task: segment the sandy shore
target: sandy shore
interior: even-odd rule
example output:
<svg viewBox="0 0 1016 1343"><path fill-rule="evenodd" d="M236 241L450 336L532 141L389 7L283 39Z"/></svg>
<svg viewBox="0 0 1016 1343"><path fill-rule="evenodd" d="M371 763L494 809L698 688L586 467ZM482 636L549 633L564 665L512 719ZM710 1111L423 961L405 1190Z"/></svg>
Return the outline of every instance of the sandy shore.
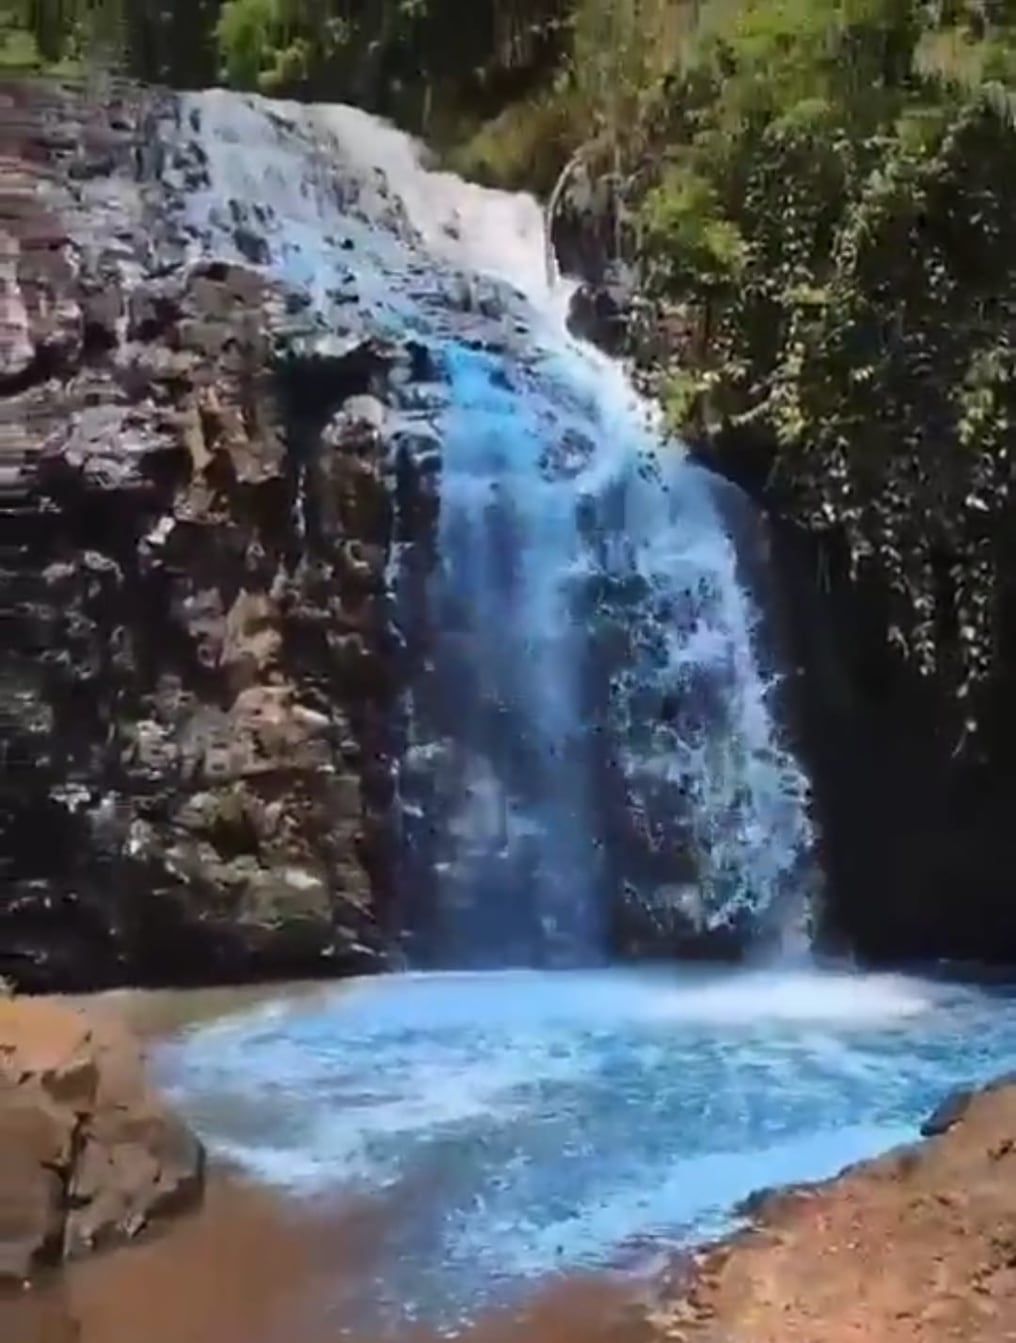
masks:
<svg viewBox="0 0 1016 1343"><path fill-rule="evenodd" d="M375 1257L390 1214L382 1199L358 1207L303 1203L280 1196L220 1167L212 1170L203 1209L127 1247L72 1264L58 1276L19 1297L0 1297L0 1343L332 1343L343 1334L345 1287L377 1271ZM497 1315L476 1325L476 1337L500 1343L524 1334L554 1340L568 1336L581 1318L585 1340L616 1338L618 1329L639 1316L635 1281L607 1277L559 1281L536 1295L523 1311ZM214 1021L280 997L334 993L336 985L301 984L193 991L123 992L60 1000L127 1023L136 1034L150 1043L202 1022ZM434 1343L429 1334L405 1331L399 1343Z"/></svg>
<svg viewBox="0 0 1016 1343"><path fill-rule="evenodd" d="M142 1243L71 1266L62 1278L17 1298L0 1299L0 1337L4 1343L334 1343L345 1335L342 1305L343 1284L370 1270L371 1250L382 1227L383 1209L335 1212L298 1207L219 1172L211 1180L204 1210ZM576 1278L539 1292L524 1310L483 1319L467 1337L481 1343L506 1343L524 1336L528 1343L559 1343L581 1336L585 1343L610 1343L639 1334L646 1313L635 1284L618 1279ZM428 1332L400 1334L405 1343L437 1343Z"/></svg>

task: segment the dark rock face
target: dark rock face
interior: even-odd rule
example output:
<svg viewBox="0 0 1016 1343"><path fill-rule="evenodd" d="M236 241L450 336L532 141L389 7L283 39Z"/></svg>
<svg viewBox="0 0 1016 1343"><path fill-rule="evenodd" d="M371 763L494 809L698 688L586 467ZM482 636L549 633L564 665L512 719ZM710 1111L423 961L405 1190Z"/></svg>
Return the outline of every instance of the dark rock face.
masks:
<svg viewBox="0 0 1016 1343"><path fill-rule="evenodd" d="M99 100L44 86L0 87L0 607L4 652L0 698L0 974L27 988L45 988L347 970L373 964L383 948L393 787L387 712L398 682L384 577L395 506L383 403L396 352L362 332L327 347L302 315L303 299L242 264L187 257L187 231L161 171L168 160L184 180L200 172L200 155L176 122L173 100L114 88Z"/></svg>
<svg viewBox="0 0 1016 1343"><path fill-rule="evenodd" d="M887 636L885 595L871 579L853 580L836 535L815 536L790 521L772 477L773 448L762 441L722 441L704 459L706 465L738 483L767 514L770 540L768 594L788 667L783 699L794 719L795 733L813 784L825 883L821 931L830 950L850 950L875 963L954 961L982 965L1016 965L1016 907L1012 900L1009 834L1016 807L1016 726L1006 679L1001 683L990 730L973 750L966 749L956 706L933 680L923 678L894 651Z"/></svg>
<svg viewBox="0 0 1016 1343"><path fill-rule="evenodd" d="M619 356L625 348L628 315L632 296L631 286L624 277L611 270L602 282L597 284L584 283L577 290L573 298L569 315L569 327L574 334L589 341L612 356Z"/></svg>
<svg viewBox="0 0 1016 1343"><path fill-rule="evenodd" d="M139 1051L131 1038L112 1021L87 1018L83 1013L48 1002L1 1001L0 1006L0 1287L21 1285L39 1270L117 1242L132 1239L154 1221L185 1211L201 1200L205 1161L202 1146L147 1088Z"/></svg>
<svg viewBox="0 0 1016 1343"><path fill-rule="evenodd" d="M605 284L618 251L618 206L608 174L590 170L585 162L579 161L570 171L557 200L552 227L552 241L559 266L564 274L581 277L590 292Z"/></svg>

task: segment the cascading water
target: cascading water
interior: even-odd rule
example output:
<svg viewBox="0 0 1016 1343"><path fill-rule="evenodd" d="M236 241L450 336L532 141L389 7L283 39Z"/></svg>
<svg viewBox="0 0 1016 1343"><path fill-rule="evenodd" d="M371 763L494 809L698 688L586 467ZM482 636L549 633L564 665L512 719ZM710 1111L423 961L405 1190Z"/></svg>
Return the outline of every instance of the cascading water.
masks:
<svg viewBox="0 0 1016 1343"><path fill-rule="evenodd" d="M445 962L464 964L478 959L531 961L544 955L596 960L605 946L602 863L594 821L588 733L583 713L584 634L571 609L571 590L582 549L573 491L547 468L548 444L567 432L552 402L531 393L507 369L503 356L451 345L443 352L450 399L441 421L444 462L438 571L431 582L437 630L433 646L433 667L419 706L419 725L444 741L443 759L426 826L437 831L438 907L431 943Z"/></svg>
<svg viewBox="0 0 1016 1343"><path fill-rule="evenodd" d="M282 278L315 352L390 342L385 431L397 496L407 478L437 480L438 526L421 537L396 527L390 586L410 665L399 794L410 956L441 964L593 963L618 947L787 941L806 913L812 840L803 775L778 738L755 605L743 580L746 505L664 439L617 364L567 334L568 286L547 284L542 220L536 204L423 171L413 142L357 112L207 94L182 98L162 179L180 189L179 243L197 261L234 256ZM296 995L184 1036L158 1052L162 1074L211 1148L282 1190L373 1213L362 1272L320 1271L281 1329L268 1324L249 1343L305 1334L303 1310L332 1336L403 1338L406 1324L457 1328L488 1306L518 1303L549 1273L614 1264L727 1227L733 1204L763 1183L831 1175L843 1164L905 1139L948 1087L996 1073L1016 1040L1012 995L784 966L758 971L680 966L388 975Z"/></svg>
<svg viewBox="0 0 1016 1343"><path fill-rule="evenodd" d="M800 943L806 917L811 842L805 778L774 730L771 684L760 671L753 602L738 577L736 550L713 497L714 481L668 441L617 365L567 332L568 285L548 279L542 218L532 200L480 189L445 175L425 177L390 159L393 179L411 184L404 198L427 246L524 293L526 346L476 350L453 340L442 348L447 397L437 419L443 454L440 560L431 585L437 620L431 678L416 727L445 744L446 776L419 817L427 831L438 833L439 921L432 941L442 962L596 960L606 945L606 926L619 889L666 935L676 915L696 933L724 929Z"/></svg>
<svg viewBox="0 0 1016 1343"><path fill-rule="evenodd" d="M412 339L428 374L406 385L392 414L394 444L436 443L441 459L439 535L429 575L419 585L419 558L400 553L392 574L404 626L427 625L418 674L409 695L403 791L411 953L443 964L594 963L606 955L624 907L664 935L726 931L745 941L782 932L802 912L811 839L804 776L779 740L755 644L755 614L708 476L663 438L618 365L567 333L568 286L548 282L543 218L535 202L425 171L414 142L352 108L302 108L208 93L185 100L184 112L200 130L207 189L189 188L187 215L195 249L244 250L242 229L253 220L268 250L258 263L311 293L316 312L341 333L354 299L358 321L399 340Z"/></svg>

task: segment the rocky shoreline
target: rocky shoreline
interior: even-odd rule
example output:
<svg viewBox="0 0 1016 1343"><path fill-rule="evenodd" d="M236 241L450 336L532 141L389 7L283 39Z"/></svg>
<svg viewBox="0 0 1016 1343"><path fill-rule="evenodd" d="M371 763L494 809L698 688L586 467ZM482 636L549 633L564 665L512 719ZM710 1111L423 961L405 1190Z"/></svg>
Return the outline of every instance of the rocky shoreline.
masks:
<svg viewBox="0 0 1016 1343"><path fill-rule="evenodd" d="M1016 1085L1009 1077L982 1090L951 1097L926 1122L922 1141L850 1168L828 1182L768 1192L751 1201L749 1228L689 1258L645 1321L652 1336L678 1343L846 1343L877 1339L881 1343L943 1343L959 1339L993 1343L1016 1339Z"/></svg>
<svg viewBox="0 0 1016 1343"><path fill-rule="evenodd" d="M532 1343L562 1343L579 1335L589 1343L871 1343L1010 1343L1016 1336L1016 1082L1009 1076L978 1090L951 1095L929 1116L919 1141L850 1167L828 1181L760 1191L741 1209L747 1225L729 1236L690 1253L673 1255L667 1269L649 1280L593 1276L554 1283L529 1306L522 1318L505 1314L483 1322L468 1336L480 1343L507 1343L523 1334Z"/></svg>

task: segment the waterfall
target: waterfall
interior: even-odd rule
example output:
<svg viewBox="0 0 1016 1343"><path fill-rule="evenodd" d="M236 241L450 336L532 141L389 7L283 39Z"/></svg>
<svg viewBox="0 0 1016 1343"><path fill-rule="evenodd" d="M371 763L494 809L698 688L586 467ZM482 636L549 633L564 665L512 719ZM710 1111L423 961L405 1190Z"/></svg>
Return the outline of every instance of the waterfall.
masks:
<svg viewBox="0 0 1016 1343"><path fill-rule="evenodd" d="M349 107L304 107L210 92L182 100L200 146L204 185L182 178L190 246L250 257L245 230L262 240L254 263L308 293L314 311L338 334L357 327L414 344L418 372L398 388L390 424L394 454L435 450L441 459L438 533L426 561L410 543L397 548L391 578L400 621L421 653L407 697L401 792L407 921L412 955L443 964L596 963L620 943L730 935L740 941L794 939L806 921L813 844L806 778L778 732L772 700L778 677L765 670L756 604L739 575L738 555L715 481L663 435L652 408L639 401L621 365L568 334L569 284L548 280L542 211L531 198L484 189L427 167L422 148L393 128Z"/></svg>

